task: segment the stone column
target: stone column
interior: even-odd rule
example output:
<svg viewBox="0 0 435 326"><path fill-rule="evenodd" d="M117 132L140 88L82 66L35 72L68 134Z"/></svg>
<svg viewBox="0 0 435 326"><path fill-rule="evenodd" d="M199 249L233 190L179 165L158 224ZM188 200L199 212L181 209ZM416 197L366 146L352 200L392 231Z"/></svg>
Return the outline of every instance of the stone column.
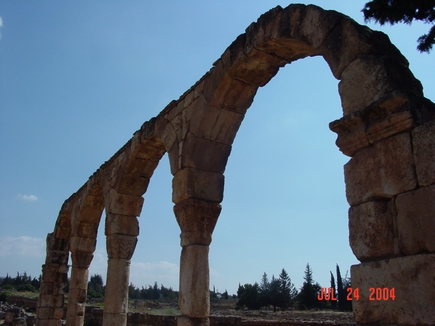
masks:
<svg viewBox="0 0 435 326"><path fill-rule="evenodd" d="M86 305L87 289L89 272L88 269L93 258L93 253L95 245L95 240L93 239L72 237L72 243L82 240L88 241L92 240L93 244L88 252L82 251L73 251L71 255L72 259L72 266L70 284L68 298L68 305L66 322L66 326L82 326L84 322L85 309Z"/></svg>
<svg viewBox="0 0 435 326"><path fill-rule="evenodd" d="M108 236L106 242L108 254L108 264L104 306L103 325L106 326L118 326L127 325L128 301L128 292L131 257L133 254L137 241L137 236L118 235L116 234Z"/></svg>
<svg viewBox="0 0 435 326"><path fill-rule="evenodd" d="M104 326L120 326L127 325L129 279L131 258L135 249L139 232L139 226L137 218L140 214L143 203L143 198L139 196L132 196L118 193L112 189L109 193L106 199L106 226L105 230L106 238L106 245L108 256L108 264L104 306L103 323Z"/></svg>
<svg viewBox="0 0 435 326"><path fill-rule="evenodd" d="M181 243L182 249L180 263L180 277L179 304L182 316L178 318L178 326L202 326L209 325L210 300L209 287L209 262L208 260L209 248L212 238L212 234L221 210L220 204L198 199L188 198L175 205L174 210L177 221L181 229Z"/></svg>
<svg viewBox="0 0 435 326"><path fill-rule="evenodd" d="M50 233L47 237L47 254L45 263L42 267L42 279L39 298L37 306L37 316L36 325L41 326L60 326L62 325L64 297L64 293L63 289L67 281L68 268L67 264L69 255L68 246L68 240L64 239L55 238L54 233Z"/></svg>

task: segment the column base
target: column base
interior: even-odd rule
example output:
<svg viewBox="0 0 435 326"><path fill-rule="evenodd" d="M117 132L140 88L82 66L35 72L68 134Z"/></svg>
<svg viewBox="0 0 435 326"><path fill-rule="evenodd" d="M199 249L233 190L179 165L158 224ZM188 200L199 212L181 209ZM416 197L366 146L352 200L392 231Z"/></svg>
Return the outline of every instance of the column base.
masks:
<svg viewBox="0 0 435 326"><path fill-rule="evenodd" d="M177 326L210 326L210 323L209 318L193 318L186 316L178 316L177 319Z"/></svg>

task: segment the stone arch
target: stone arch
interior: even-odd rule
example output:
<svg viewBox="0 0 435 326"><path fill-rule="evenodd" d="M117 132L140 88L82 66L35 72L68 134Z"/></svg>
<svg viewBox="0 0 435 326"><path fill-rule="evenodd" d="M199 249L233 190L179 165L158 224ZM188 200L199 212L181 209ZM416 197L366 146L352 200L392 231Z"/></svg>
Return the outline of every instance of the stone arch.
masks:
<svg viewBox="0 0 435 326"><path fill-rule="evenodd" d="M338 134L336 143L340 150L352 159L345 165L346 196L349 203L349 237L352 250L361 263L351 268L352 286L361 288L361 299L353 304L357 323L410 324L435 324L433 316L435 297L433 274L435 262L434 224L435 173L432 165L435 160L435 105L423 97L422 86L408 68L408 62L383 33L373 31L334 11L326 11L316 6L291 5L285 8L277 7L265 13L231 44L214 64L212 69L176 101L172 101L158 116L145 123L132 139L91 177L102 185L106 210L109 217L106 223L107 246L109 259L107 284L110 294L105 306L104 325L125 325L127 321L126 292L128 285L129 262L137 241L138 225L136 217L140 214L148 181L163 154L168 153L173 181L174 212L181 231L180 294L179 302L182 316L178 317L178 325L207 325L209 312L209 280L208 253L214 227L220 213L224 184L224 173L233 141L258 88L264 86L285 64L309 56L323 56L338 82L344 117L330 123L330 129ZM375 302L367 300L370 288L396 288L396 300ZM417 275L417 281L411 284L408 279Z"/></svg>

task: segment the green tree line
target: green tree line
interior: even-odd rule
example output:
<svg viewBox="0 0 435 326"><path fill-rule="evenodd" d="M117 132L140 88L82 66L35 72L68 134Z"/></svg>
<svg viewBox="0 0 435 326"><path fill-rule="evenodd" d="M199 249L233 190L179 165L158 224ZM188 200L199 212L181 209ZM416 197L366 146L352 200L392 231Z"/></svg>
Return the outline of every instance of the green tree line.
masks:
<svg viewBox="0 0 435 326"><path fill-rule="evenodd" d="M330 271L331 281L328 291L333 292L334 296L331 295L328 300L319 300L319 295L321 295L322 288L319 283L315 282L313 278L313 272L308 262L304 272L304 282L298 292L284 268L278 278L273 277L269 282L268 275L264 273L259 283L240 285L237 292L238 298L236 309L240 309L245 308L251 310L258 310L262 308L273 308L274 313L278 308L283 311L291 307L302 310L311 309L326 309L351 310L351 301L347 301L347 289L351 286L350 279L346 276L342 278L338 264L336 265L337 281L336 285L334 274Z"/></svg>
<svg viewBox="0 0 435 326"><path fill-rule="evenodd" d="M18 271L16 277L13 278L7 274L6 277L0 277L0 288L7 290L15 290L19 292L38 292L41 282L41 276L38 278L33 278L25 272L21 275Z"/></svg>

